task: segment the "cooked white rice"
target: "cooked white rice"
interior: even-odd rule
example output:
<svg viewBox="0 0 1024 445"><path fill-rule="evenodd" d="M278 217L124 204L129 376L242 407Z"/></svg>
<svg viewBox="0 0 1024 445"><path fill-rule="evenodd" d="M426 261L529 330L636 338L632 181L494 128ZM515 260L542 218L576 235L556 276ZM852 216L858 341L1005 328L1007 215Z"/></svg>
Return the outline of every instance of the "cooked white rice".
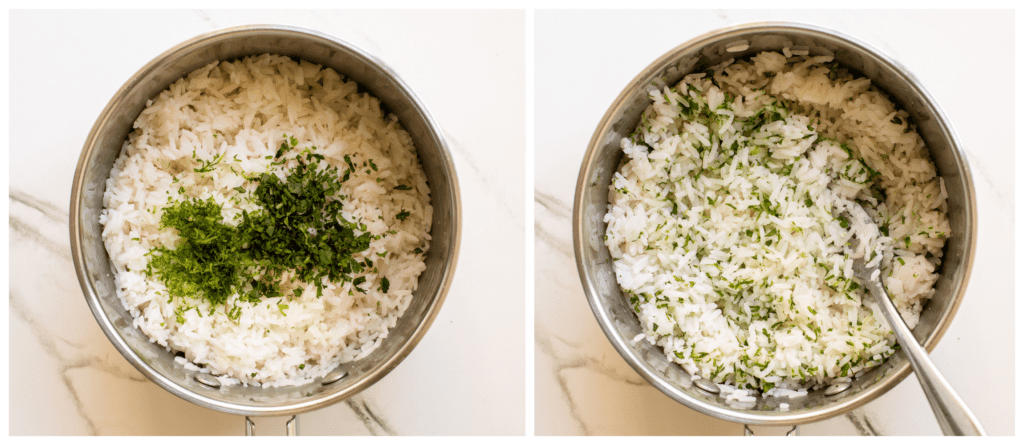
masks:
<svg viewBox="0 0 1024 445"><path fill-rule="evenodd" d="M618 281L636 311L645 333L640 338L663 347L667 357L692 375L717 382L731 400L748 401L761 390L766 396L799 397L811 389L849 380L884 361L894 350L895 339L870 296L853 279L852 260L862 256L881 266L882 281L909 326L915 326L923 303L931 297L948 229L945 190L922 139L908 122L908 113L898 109L865 78L855 79L832 62L832 58L765 52L744 61L728 61L707 72L688 75L675 87L648 91L653 104L645 111L636 133L621 142L625 157L610 186L606 239ZM854 232L868 241L855 250L849 243ZM855 202L861 204L875 224L864 224ZM844 209L855 216L850 222L838 217Z"/></svg>
<svg viewBox="0 0 1024 445"><path fill-rule="evenodd" d="M379 345L409 305L429 246L432 211L427 183L410 137L392 114L385 116L378 99L358 90L358 85L328 68L271 54L234 61L212 63L177 81L149 103L139 117L112 170L104 196L103 238L114 267L118 295L135 319L134 324L154 342L185 355L179 362L219 376L223 383L274 386L305 383L334 369L337 365L364 357ZM176 229L160 229L160 217L172 201L212 198L223 207L223 223L232 225L235 214L259 209L234 189L243 186L249 194L257 187L242 176L271 171L283 178L286 170L297 164L293 157L280 168L270 165L286 134L300 141L294 153L310 147L344 172L346 154L360 168L342 185L344 219L367 225L365 230L380 237L353 258L374 262L361 275L366 277L365 292L353 291L353 282L329 283L319 299L312 285L299 296L267 298L257 304L237 302L243 310L238 320L231 320L224 309L236 305L237 294L229 298L227 306L212 309L207 299L169 299L164 283L145 274L151 250L162 245L172 249L179 239ZM225 160L208 173L193 172L201 163L222 155ZM181 304L198 307L183 313L184 324L177 321L176 312ZM385 276L391 285L385 294L378 285ZM403 221L395 218L402 210L410 213ZM412 189L395 190L401 184Z"/></svg>

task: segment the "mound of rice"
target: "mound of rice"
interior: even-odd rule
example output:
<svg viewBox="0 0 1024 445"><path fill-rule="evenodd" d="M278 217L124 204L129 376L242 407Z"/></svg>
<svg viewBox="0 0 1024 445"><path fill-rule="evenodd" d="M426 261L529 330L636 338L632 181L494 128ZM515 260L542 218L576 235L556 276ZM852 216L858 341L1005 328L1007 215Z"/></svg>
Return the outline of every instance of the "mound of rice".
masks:
<svg viewBox="0 0 1024 445"><path fill-rule="evenodd" d="M341 363L357 360L373 351L386 337L410 303L429 245L432 214L428 185L411 140L394 115L384 115L378 99L360 91L357 85L331 69L281 56L261 55L234 61L212 63L179 80L146 105L114 165L104 195L103 238L114 268L118 295L135 319L134 324L154 342L185 355L177 360L186 367L217 375L222 383L270 386L300 384L327 373ZM283 178L285 169L295 166L294 157L282 166L271 165L277 149L288 135L300 141L296 151L311 149L344 172L347 155L358 168L342 186L343 218L366 225L364 230L380 237L353 258L373 262L362 274L366 284L354 290L352 281L328 284L319 298L313 285L297 296L267 298L256 304L229 299L227 308L237 303L243 310L237 321L229 318L224 307L213 307L204 299L169 298L163 283L146 275L149 251L158 246L173 248L180 239L173 228L160 230L160 217L172 201L212 198L223 207L223 223L234 225L239 212L259 210L239 189L251 194L256 185L244 178L270 171ZM225 159L206 173L194 171L219 156ZM390 284L386 292L376 284L386 277ZM395 218L403 210L408 217ZM179 310L192 305L196 310Z"/></svg>
<svg viewBox="0 0 1024 445"><path fill-rule="evenodd" d="M865 78L855 78L827 57L794 56L787 50L782 53L765 52L743 61L730 60L703 73L687 75L676 87L648 91L652 101L635 133L621 142L625 156L609 190L606 240L620 287L632 303L645 332L636 338L661 346L668 357L694 376L711 380L733 399L749 402L757 394L797 397L812 389L848 381L882 362L894 352L895 339L872 299L853 278L852 264L855 257L881 266L882 281L909 326L916 326L923 303L932 296L948 228L945 188L906 112L898 109ZM853 234L869 242L850 243ZM855 216L849 220L840 216L845 209Z"/></svg>

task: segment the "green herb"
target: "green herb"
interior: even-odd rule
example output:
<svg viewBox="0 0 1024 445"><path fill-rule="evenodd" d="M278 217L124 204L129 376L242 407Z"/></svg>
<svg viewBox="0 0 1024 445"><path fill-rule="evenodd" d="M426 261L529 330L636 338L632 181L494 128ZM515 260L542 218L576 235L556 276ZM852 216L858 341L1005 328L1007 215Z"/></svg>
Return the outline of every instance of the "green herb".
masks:
<svg viewBox="0 0 1024 445"><path fill-rule="evenodd" d="M306 364L301 364L297 367L301 370L304 369L305 365Z"/></svg>
<svg viewBox="0 0 1024 445"><path fill-rule="evenodd" d="M193 169L195 173L203 173L212 171L214 166L220 163L223 159L224 155L222 154L215 156L211 161L200 160L202 167Z"/></svg>
<svg viewBox="0 0 1024 445"><path fill-rule="evenodd" d="M249 265L247 261L238 261L244 256L234 228L221 222L221 207L211 198L207 200L190 199L167 208L161 218L161 227L174 227L183 240L174 250L160 246L149 253L152 257L147 269L147 274L157 276L163 281L172 297L205 298L215 305L222 304L241 287L241 276ZM184 322L179 315L179 323Z"/></svg>
<svg viewBox="0 0 1024 445"><path fill-rule="evenodd" d="M395 187L394 186L394 190L404 190L402 191L412 190L412 188L410 186L406 185L399 185Z"/></svg>
<svg viewBox="0 0 1024 445"><path fill-rule="evenodd" d="M395 218L401 221L405 221L408 216L410 216L410 212L403 209L403 211L402 211L395 216Z"/></svg>
<svg viewBox="0 0 1024 445"><path fill-rule="evenodd" d="M356 278L353 280L353 288L358 291L362 293L366 293L364 289L357 287L362 284L366 282L366 280L365 276L361 276Z"/></svg>
<svg viewBox="0 0 1024 445"><path fill-rule="evenodd" d="M385 277L381 279L381 285L380 289L382 293L387 293L389 289L390 284L388 279Z"/></svg>
<svg viewBox="0 0 1024 445"><path fill-rule="evenodd" d="M275 154L273 158L275 159L280 157L287 151L297 146L298 142L294 137L288 137L287 135L283 135L287 140L281 144L279 148Z"/></svg>
<svg viewBox="0 0 1024 445"><path fill-rule="evenodd" d="M149 252L152 257L146 272L164 283L171 299L205 298L214 306L223 304L236 293L241 301L256 302L264 297L280 297L279 278L286 271L293 272L296 280L317 287L317 296L322 295L324 279L331 282L353 281L352 275L363 271L364 265L351 256L367 249L373 237L363 225L348 221L341 216L342 200L338 168L321 166L322 155L307 153L305 157L297 157L298 165L289 170L284 180L269 172L249 179L257 184L251 199L262 208L251 213L243 210L239 225L231 226L222 221L221 206L213 200L186 199L169 206L161 217L161 227L176 229L182 239L175 248L158 247ZM227 310L230 319L237 319L241 309L235 307ZM289 137L289 147L297 146L297 140ZM178 316L179 324L184 322L182 315L186 308ZM292 291L297 298L302 291L297 289ZM216 157L207 167L220 161ZM282 312L288 305L278 306Z"/></svg>
<svg viewBox="0 0 1024 445"><path fill-rule="evenodd" d="M788 112L785 108L776 107L774 103L771 105L767 105L759 110L755 115L748 118L743 122L742 134L748 137L753 133L760 129L764 125L776 121L783 120ZM753 156L755 153L751 153Z"/></svg>
<svg viewBox="0 0 1024 445"><path fill-rule="evenodd" d="M362 271L362 266L352 258L352 254L368 249L371 238L369 233L355 234L360 225L344 220L341 215L342 206L339 194L341 188L336 167L318 169L320 157L307 155L305 160L297 157L298 163L283 181L273 174L265 173L259 177L259 184L253 195L263 210L252 214L243 211L243 221L240 225L244 240L253 255L272 277L292 269L299 280L317 285L318 296L322 294L324 277L333 282L351 280L349 275ZM270 280L262 280L272 291L274 283Z"/></svg>
<svg viewBox="0 0 1024 445"><path fill-rule="evenodd" d="M852 151L848 146L846 143L842 143L841 145L840 143L840 148L846 153L848 157L852 158L854 157Z"/></svg>
<svg viewBox="0 0 1024 445"><path fill-rule="evenodd" d="M849 222L844 216L840 216L836 219L840 222L840 226L844 229L848 228L849 226Z"/></svg>

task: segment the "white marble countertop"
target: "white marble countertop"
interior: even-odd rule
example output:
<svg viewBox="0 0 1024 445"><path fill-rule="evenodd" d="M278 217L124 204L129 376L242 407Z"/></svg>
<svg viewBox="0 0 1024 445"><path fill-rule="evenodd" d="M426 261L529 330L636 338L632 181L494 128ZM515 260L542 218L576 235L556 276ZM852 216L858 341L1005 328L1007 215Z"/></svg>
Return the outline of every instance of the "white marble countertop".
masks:
<svg viewBox="0 0 1024 445"><path fill-rule="evenodd" d="M525 200L525 11L88 11L10 11L10 177L9 422L11 435L159 434L242 435L243 418L202 408L176 397L147 380L114 349L89 311L74 271L69 248L68 215L71 182L83 143L97 116L117 89L144 64L174 45L214 29L242 24L281 23L310 28L345 39L387 62L416 92L445 131L459 173L463 210L462 244L456 275L440 313L420 343L396 369L367 390L341 403L299 416L302 435L520 435L525 433L525 219L522 211ZM283 420L274 419L260 434L284 433Z"/></svg>
<svg viewBox="0 0 1024 445"><path fill-rule="evenodd" d="M535 306L535 430L537 435L741 435L743 426L697 413L660 393L632 370L607 341L587 303L580 284L572 248L571 215L578 170L593 131L616 96L644 68L662 54L696 36L725 26L756 21L799 21L833 28L865 41L905 64L942 106L962 140L973 172L978 204L978 245L969 286L955 319L930 357L992 435L1014 435L1014 172L1014 24L1012 11L943 11L921 12L893 11L614 11L537 11L535 18ZM890 392L846 415L800 427L800 434L933 435L941 433L915 377L910 376Z"/></svg>

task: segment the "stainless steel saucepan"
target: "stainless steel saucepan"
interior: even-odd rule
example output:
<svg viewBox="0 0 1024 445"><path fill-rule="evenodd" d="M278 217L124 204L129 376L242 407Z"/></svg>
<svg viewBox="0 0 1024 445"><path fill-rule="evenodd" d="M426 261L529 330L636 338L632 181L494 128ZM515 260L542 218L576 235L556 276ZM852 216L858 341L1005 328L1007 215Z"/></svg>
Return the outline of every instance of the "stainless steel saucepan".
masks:
<svg viewBox="0 0 1024 445"><path fill-rule="evenodd" d="M937 169L947 188L951 234L946 245L935 294L924 308L913 335L929 351L935 347L949 325L963 297L973 262L976 233L976 201L970 168L958 138L942 110L910 72L893 59L853 37L813 25L787 23L756 23L726 28L697 37L662 56L641 72L617 97L600 122L590 142L579 173L573 213L573 234L576 260L583 287L598 322L617 351L649 383L673 399L704 414L731 421L756 425L796 425L828 419L867 403L897 385L911 371L908 361L900 354L893 355L885 363L853 380L852 384L811 391L807 396L798 398L760 398L750 407L727 403L711 382L692 378L681 367L667 360L660 347L631 340L642 332L637 316L620 290L603 239L606 228L603 217L607 211L609 183L621 160L620 141L636 128L642 112L651 103L646 92L651 85L661 87L678 83L686 74L703 71L730 58L740 59L764 51L781 51L784 47L808 51L810 55L831 55L843 66L866 77L910 115L927 145Z"/></svg>
<svg viewBox="0 0 1024 445"><path fill-rule="evenodd" d="M398 365L419 342L438 313L453 278L460 244L461 206L456 170L441 130L414 92L383 62L345 41L316 31L283 25L261 25L228 28L193 38L161 54L137 72L120 88L97 119L84 145L73 182L70 207L70 234L73 258L82 289L95 318L116 349L144 375L168 391L199 406L246 416L273 416L292 415L328 406L352 396L376 382ZM117 297L110 262L102 240L99 221L105 187L112 166L137 117L149 101L176 80L209 63L267 53L283 55L326 66L351 79L380 100L411 135L431 189L431 203L433 207L432 242L412 303L379 348L363 359L341 365L325 377L306 385L274 388L222 386L208 375L189 371L174 362L174 354L152 342L132 324L132 318ZM289 432L296 433L294 421L289 423ZM247 432L251 432L251 422L247 422Z"/></svg>

